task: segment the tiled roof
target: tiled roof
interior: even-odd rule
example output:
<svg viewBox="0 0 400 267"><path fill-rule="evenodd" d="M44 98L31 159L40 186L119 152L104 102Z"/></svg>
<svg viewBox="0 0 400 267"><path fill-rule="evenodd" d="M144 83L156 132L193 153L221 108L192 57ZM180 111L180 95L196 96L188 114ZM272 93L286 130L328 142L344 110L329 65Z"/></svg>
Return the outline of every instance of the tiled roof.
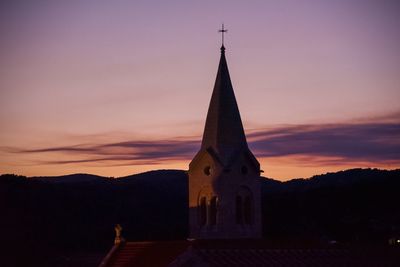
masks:
<svg viewBox="0 0 400 267"><path fill-rule="evenodd" d="M109 257L107 261L103 261L101 267L110 267L149 266L153 267L162 266L168 266L172 267L183 266L208 266L212 267L225 266L312 266L400 266L400 253L399 249L353 249L331 248L311 249L276 249L272 248L263 241L239 240L198 240L194 241L175 241L153 242L132 242L122 243Z"/></svg>
<svg viewBox="0 0 400 267"><path fill-rule="evenodd" d="M166 242L160 241L155 242L124 242L119 244L114 247L112 253L109 254L107 259L102 262L100 266L103 267L119 267L142 266L156 267L166 266L186 250L189 245L189 241L170 241Z"/></svg>
<svg viewBox="0 0 400 267"><path fill-rule="evenodd" d="M201 249L196 252L198 253L202 259L209 263L209 266L345 266L348 258L349 258L348 251L342 250L328 250L324 249L320 250L305 250L293 249L287 250L283 249L218 249L214 250L208 249Z"/></svg>

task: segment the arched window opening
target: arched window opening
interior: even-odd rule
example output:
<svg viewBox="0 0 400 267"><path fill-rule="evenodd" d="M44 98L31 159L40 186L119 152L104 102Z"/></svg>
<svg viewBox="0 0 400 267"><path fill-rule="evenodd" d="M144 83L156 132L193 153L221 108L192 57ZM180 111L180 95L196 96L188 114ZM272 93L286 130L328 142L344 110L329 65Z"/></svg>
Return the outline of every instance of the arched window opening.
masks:
<svg viewBox="0 0 400 267"><path fill-rule="evenodd" d="M211 167L210 166L206 166L203 171L204 171L204 174L208 176L210 176L212 171Z"/></svg>
<svg viewBox="0 0 400 267"><path fill-rule="evenodd" d="M252 225L253 223L254 217L253 213L254 207L253 199L251 190L248 187L244 186L240 186L237 192L236 199L236 223L244 226L245 225Z"/></svg>
<svg viewBox="0 0 400 267"><path fill-rule="evenodd" d="M242 200L241 196L236 196L236 223L239 224L243 224L243 220L242 207Z"/></svg>
<svg viewBox="0 0 400 267"><path fill-rule="evenodd" d="M250 196L246 196L244 202L244 221L246 225L251 225L252 223L252 205Z"/></svg>
<svg viewBox="0 0 400 267"><path fill-rule="evenodd" d="M210 225L216 225L217 223L217 197L212 197L210 203L210 217L209 215L210 221Z"/></svg>
<svg viewBox="0 0 400 267"><path fill-rule="evenodd" d="M207 208L206 197L201 197L200 204L200 225L202 226L206 224L207 220Z"/></svg>
<svg viewBox="0 0 400 267"><path fill-rule="evenodd" d="M248 170L246 166L242 166L241 168L241 172L244 176L245 175L248 173Z"/></svg>

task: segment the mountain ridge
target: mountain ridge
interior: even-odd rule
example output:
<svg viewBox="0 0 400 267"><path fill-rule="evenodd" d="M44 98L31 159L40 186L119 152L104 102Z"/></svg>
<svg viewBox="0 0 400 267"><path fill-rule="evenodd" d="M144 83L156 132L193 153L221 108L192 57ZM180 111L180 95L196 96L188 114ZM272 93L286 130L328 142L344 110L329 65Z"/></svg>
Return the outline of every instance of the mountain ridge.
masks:
<svg viewBox="0 0 400 267"><path fill-rule="evenodd" d="M129 179L142 178L146 176L150 176L154 177L160 174L171 173L186 173L188 170L170 169L157 169L139 173L137 173L119 177L110 177L87 173L73 173L64 175L46 176L26 176L22 175L5 173L0 175L0 177L7 176L22 177L39 181L56 182L61 183L65 183L69 181L66 180L71 180L70 182L85 182L92 181L97 179L102 180L112 180ZM287 180L282 181L278 179L267 177L261 176L261 178L267 179L273 181L286 184L291 183L304 182L312 180L318 180L332 177L337 178L339 174L344 174L352 172L361 172L365 171L382 172L400 172L400 169L390 169L368 168L353 168L334 172L328 172L320 174L317 174L307 178L295 178Z"/></svg>
<svg viewBox="0 0 400 267"><path fill-rule="evenodd" d="M22 261L20 265L31 262L38 262L48 259L49 251L53 251L53 255L63 255L68 251L82 252L95 251L105 252L112 244L114 236L114 227L117 223L122 225L124 237L131 241L150 240L177 240L186 239L188 235L188 181L187 172L180 170L157 170L116 179L84 174L62 176L55 180L44 177L30 178L14 175L0 175L0 246L11 262ZM386 246L389 238L400 236L400 216L398 205L398 193L400 189L400 170L353 169L344 171L314 176L307 179L296 179L284 182L262 177L262 208L263 238L270 241L275 247L312 246L326 246L332 243L340 245L372 246ZM50 263L38 266L55 266ZM22 252L25 259L19 258Z"/></svg>

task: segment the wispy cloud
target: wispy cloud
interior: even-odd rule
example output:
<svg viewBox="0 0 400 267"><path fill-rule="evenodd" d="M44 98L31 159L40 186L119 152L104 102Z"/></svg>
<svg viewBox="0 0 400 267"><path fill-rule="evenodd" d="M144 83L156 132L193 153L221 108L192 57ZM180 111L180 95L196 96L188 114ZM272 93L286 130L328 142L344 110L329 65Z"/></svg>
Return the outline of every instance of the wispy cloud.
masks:
<svg viewBox="0 0 400 267"><path fill-rule="evenodd" d="M133 164L158 164L164 161L173 160L186 160L193 156L200 144L200 140L182 140L165 140L147 141L135 140L101 144L83 144L70 146L48 147L32 149L6 148L1 149L10 153L25 154L50 153L60 153L68 156L68 160L57 160L43 161L37 162L44 164L66 164L83 163L104 162L105 165L119 166Z"/></svg>
<svg viewBox="0 0 400 267"><path fill-rule="evenodd" d="M281 126L272 128L255 130L247 135L250 147L257 157L274 157L297 156L312 160L307 164L347 164L351 162L363 162L380 163L384 162L400 164L400 123L391 121L382 123L377 123L369 121L351 124L317 124ZM200 137L191 137L189 138L172 138L168 140L159 140L151 141L135 140L98 144L80 144L71 146L45 147L30 149L7 148L8 153L28 154L49 153L64 155L61 160L57 159L38 163L55 164L99 163L109 166L118 166L134 164L155 164L173 160L190 160L200 147Z"/></svg>
<svg viewBox="0 0 400 267"><path fill-rule="evenodd" d="M343 124L321 125L303 125L283 127L270 130L258 131L249 135L250 146L259 157L271 157L295 155L299 155L337 158L347 162L350 161L400 161L400 124L396 123L365 123L361 124Z"/></svg>

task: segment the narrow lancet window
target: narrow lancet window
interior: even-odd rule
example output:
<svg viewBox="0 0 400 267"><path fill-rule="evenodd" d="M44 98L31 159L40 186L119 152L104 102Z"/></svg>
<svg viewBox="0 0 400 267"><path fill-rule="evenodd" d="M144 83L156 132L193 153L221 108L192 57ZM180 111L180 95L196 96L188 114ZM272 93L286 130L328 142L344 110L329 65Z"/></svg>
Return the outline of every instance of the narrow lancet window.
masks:
<svg viewBox="0 0 400 267"><path fill-rule="evenodd" d="M251 225L252 223L252 205L250 196L246 196L244 202L244 221L246 225Z"/></svg>
<svg viewBox="0 0 400 267"><path fill-rule="evenodd" d="M200 225L202 226L206 224L207 220L207 208L206 197L201 197L200 202Z"/></svg>
<svg viewBox="0 0 400 267"><path fill-rule="evenodd" d="M217 197L212 197L211 201L210 202L210 225L216 225L217 221Z"/></svg>
<svg viewBox="0 0 400 267"><path fill-rule="evenodd" d="M236 196L236 223L238 224L242 224L243 222L242 204L242 200L241 196Z"/></svg>

